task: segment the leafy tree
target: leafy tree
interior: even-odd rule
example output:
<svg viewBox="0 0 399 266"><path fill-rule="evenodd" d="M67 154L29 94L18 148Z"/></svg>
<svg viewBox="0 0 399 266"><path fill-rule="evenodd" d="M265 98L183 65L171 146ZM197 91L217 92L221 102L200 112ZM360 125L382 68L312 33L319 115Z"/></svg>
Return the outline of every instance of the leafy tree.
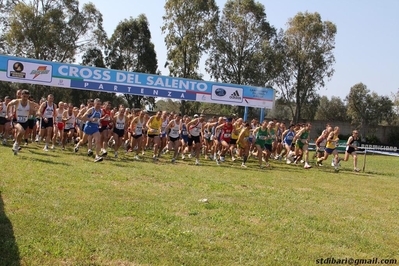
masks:
<svg viewBox="0 0 399 266"><path fill-rule="evenodd" d="M215 0L210 0L206 1L200 0L193 0L189 1L183 0L167 0L165 4L165 15L163 16L164 24L162 28L163 33L166 33L165 42L167 49L167 63L164 65L168 67L171 76L184 78L201 79L199 72L199 63L202 55L209 48L212 34L216 29L218 18L218 9ZM200 104L195 102L182 101L181 110L183 114L187 113L198 108Z"/></svg>
<svg viewBox="0 0 399 266"><path fill-rule="evenodd" d="M324 86L326 78L330 78L334 74L333 64L335 60L333 53L335 43L336 27L331 21L322 21L319 13L304 13L299 13L288 21L288 27L286 31L280 31L274 45L276 61L275 63L278 75L272 82L278 89L281 97L285 99L287 103L293 102L296 104L291 107L294 122L300 121L303 107L306 104L309 97L315 97L316 90Z"/></svg>
<svg viewBox="0 0 399 266"><path fill-rule="evenodd" d="M109 41L109 51L106 60L109 67L113 69L117 69L126 71L156 74L158 66L154 45L151 40L151 34L148 21L145 15L141 14L137 19L131 18L120 22L117 26L112 36ZM147 104L154 105L155 103L155 98L137 95L123 94L130 107L141 108Z"/></svg>
<svg viewBox="0 0 399 266"><path fill-rule="evenodd" d="M215 79L222 82L246 85L251 85L264 86L268 80L262 71L265 70L263 63L269 59L264 56L269 46L269 42L275 31L266 20L265 9L263 5L252 0L229 0L226 3L216 31L212 41L212 45L207 62L207 70L211 75Z"/></svg>
<svg viewBox="0 0 399 266"><path fill-rule="evenodd" d="M304 104L302 108L302 113L301 118L305 121L314 121L315 117L317 113L318 107L320 103L320 96L316 93L311 93L308 97L304 102Z"/></svg>
<svg viewBox="0 0 399 266"><path fill-rule="evenodd" d="M80 10L78 0L55 0L33 1L28 2L17 0L7 2L8 6L8 26L4 30L7 49L9 54L26 57L51 61L66 62L73 62L76 55L88 46L101 42L104 35L102 25L102 15L92 3L86 3Z"/></svg>
<svg viewBox="0 0 399 266"><path fill-rule="evenodd" d="M393 110L396 117L395 123L399 123L399 93L399 88L395 95L392 92L392 98L393 106Z"/></svg>
<svg viewBox="0 0 399 266"><path fill-rule="evenodd" d="M228 0L224 6L222 15L212 39L212 44L206 64L206 69L214 79L223 82L244 85L263 86L272 78L273 70L272 46L270 41L276 30L267 22L265 10L263 5L253 0ZM241 115L245 112L243 107L238 107L236 111Z"/></svg>
<svg viewBox="0 0 399 266"><path fill-rule="evenodd" d="M178 113L180 110L180 101L169 99L164 99L166 100L161 100L157 101L154 111L164 111L173 112L171 111Z"/></svg>
<svg viewBox="0 0 399 266"><path fill-rule="evenodd" d="M350 118L352 122L355 126L364 128L366 125L374 127L378 126L381 122L385 121L390 125L393 121L394 116L393 107L393 102L386 96L380 96L374 92L370 93L370 91L364 83L359 83L351 87L349 95L347 96L348 108L347 113Z"/></svg>
<svg viewBox="0 0 399 266"><path fill-rule="evenodd" d="M291 118L291 113L290 109L291 103L286 103L284 99L280 98L276 99L272 110L269 111L267 115L267 118L276 118L279 120L290 120Z"/></svg>
<svg viewBox="0 0 399 266"><path fill-rule="evenodd" d="M17 56L26 57L50 61L67 62L74 62L75 56L88 47L95 45L103 41L104 33L102 26L102 16L92 3L84 4L80 10L78 0L57 0L29 1L15 0L13 1L7 1L3 7L5 11L2 15L2 27L3 52ZM62 89L39 85L32 85L28 87L35 98L44 97L50 93L54 94L57 100L71 101L71 90L66 88Z"/></svg>
<svg viewBox="0 0 399 266"><path fill-rule="evenodd" d="M326 96L324 96L320 98L320 104L319 104L316 116L317 121L318 120L331 121L347 121L349 120L347 114L347 108L344 102L340 97L332 96L330 101Z"/></svg>

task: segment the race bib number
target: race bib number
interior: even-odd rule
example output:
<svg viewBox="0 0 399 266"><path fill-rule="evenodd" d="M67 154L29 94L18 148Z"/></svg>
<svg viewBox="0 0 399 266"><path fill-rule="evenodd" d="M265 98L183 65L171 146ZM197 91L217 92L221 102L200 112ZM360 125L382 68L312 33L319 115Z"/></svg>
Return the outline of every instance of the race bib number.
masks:
<svg viewBox="0 0 399 266"><path fill-rule="evenodd" d="M27 122L28 118L28 116L18 116L17 118L17 122L21 122L22 123Z"/></svg>
<svg viewBox="0 0 399 266"><path fill-rule="evenodd" d="M119 129L124 129L124 123L116 123L116 128Z"/></svg>
<svg viewBox="0 0 399 266"><path fill-rule="evenodd" d="M183 130L182 133L182 135L188 135L187 131L185 130Z"/></svg>
<svg viewBox="0 0 399 266"><path fill-rule="evenodd" d="M73 128L73 123L66 123L65 126L66 130L67 129Z"/></svg>
<svg viewBox="0 0 399 266"><path fill-rule="evenodd" d="M230 138L231 136L231 134L224 134L224 138Z"/></svg>

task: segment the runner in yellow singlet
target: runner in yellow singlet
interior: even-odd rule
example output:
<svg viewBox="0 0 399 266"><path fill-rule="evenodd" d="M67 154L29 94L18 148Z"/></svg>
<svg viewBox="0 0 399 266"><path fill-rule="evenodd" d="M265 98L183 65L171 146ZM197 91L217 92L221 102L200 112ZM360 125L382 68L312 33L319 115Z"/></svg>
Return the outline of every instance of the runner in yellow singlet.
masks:
<svg viewBox="0 0 399 266"><path fill-rule="evenodd" d="M153 156L153 160L157 160L157 156L159 155L160 139L162 120L161 115L162 117L162 113L163 112L159 111L154 116L150 117L150 118L147 123L148 132L148 136L149 140L147 141L153 140L153 152L154 150Z"/></svg>

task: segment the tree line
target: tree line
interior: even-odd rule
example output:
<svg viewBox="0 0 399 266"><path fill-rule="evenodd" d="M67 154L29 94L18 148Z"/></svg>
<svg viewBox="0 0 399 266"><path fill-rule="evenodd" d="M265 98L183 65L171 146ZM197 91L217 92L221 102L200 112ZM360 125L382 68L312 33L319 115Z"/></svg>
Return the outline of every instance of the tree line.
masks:
<svg viewBox="0 0 399 266"><path fill-rule="evenodd" d="M202 79L203 75L200 70L200 61L206 55L205 71L214 81L253 86L270 86L276 90L276 106L268 115L295 121L320 119L327 120L349 121L359 126L367 124L398 124L398 97L381 96L368 90L365 84L355 84L344 99L337 97L328 98L317 93L334 74L334 52L337 27L333 22L323 21L319 13L300 12L287 20L287 29L276 29L267 19L265 6L253 0L228 0L221 10L214 0L166 0L162 29L167 50L167 61L168 75L181 78ZM79 64L98 67L152 74L159 74L157 55L151 37L148 20L145 14L121 20L109 38L103 27L103 16L93 3L79 4L79 0L13 0L0 3L1 18L0 52L4 54L59 62L72 63L81 57ZM177 102L170 100L155 102L155 98L151 97L55 88L35 85L0 83L0 96L16 90L16 86L29 88L36 99L51 93L56 94L58 99L69 101L76 105L84 103L87 98L98 98L111 101L114 105L123 103L133 108L172 106L182 113L206 112L243 115L244 107L184 101ZM260 109L250 108L250 116L259 116Z"/></svg>

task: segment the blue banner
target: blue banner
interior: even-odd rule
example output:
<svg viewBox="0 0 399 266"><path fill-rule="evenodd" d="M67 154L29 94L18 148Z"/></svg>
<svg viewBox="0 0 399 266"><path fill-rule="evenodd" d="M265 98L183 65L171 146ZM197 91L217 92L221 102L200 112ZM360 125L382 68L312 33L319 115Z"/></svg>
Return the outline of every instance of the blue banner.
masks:
<svg viewBox="0 0 399 266"><path fill-rule="evenodd" d="M14 82L37 84L60 87L115 93L129 94L205 102L272 109L274 103L275 91L271 88L267 88L228 84L180 78L131 72L54 62L0 55L0 80Z"/></svg>

